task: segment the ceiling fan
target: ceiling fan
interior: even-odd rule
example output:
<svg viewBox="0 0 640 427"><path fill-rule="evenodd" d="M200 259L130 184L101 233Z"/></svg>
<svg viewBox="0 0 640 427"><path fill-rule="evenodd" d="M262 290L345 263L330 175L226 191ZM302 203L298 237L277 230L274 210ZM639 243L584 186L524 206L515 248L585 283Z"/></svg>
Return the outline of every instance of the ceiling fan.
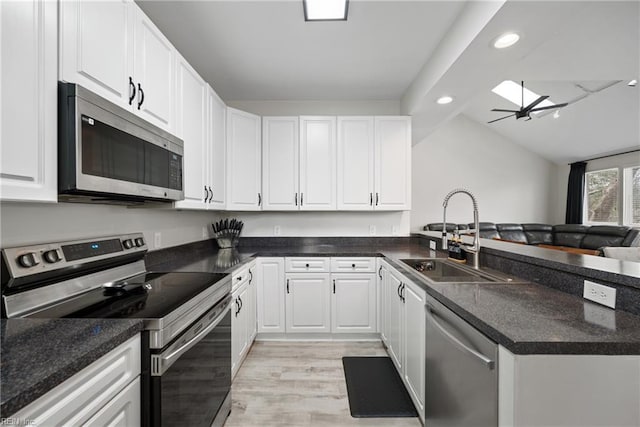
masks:
<svg viewBox="0 0 640 427"><path fill-rule="evenodd" d="M521 107L519 110L497 109L493 109L490 111L501 112L506 112L513 113L508 115L488 122L491 123L505 119L510 117L515 116L516 120L522 119L531 120L530 114L534 112L551 109L556 109L564 107L568 105L568 103L557 104L549 106L534 108L543 101L550 97L547 95L541 96L537 99L525 107L524 104L524 81L521 82L522 94L522 98Z"/></svg>

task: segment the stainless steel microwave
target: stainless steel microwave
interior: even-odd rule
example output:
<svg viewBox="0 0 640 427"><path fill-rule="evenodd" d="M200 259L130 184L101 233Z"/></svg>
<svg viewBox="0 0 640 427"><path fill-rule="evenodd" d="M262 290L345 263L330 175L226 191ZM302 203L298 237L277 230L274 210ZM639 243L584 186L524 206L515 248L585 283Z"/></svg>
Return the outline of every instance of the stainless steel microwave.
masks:
<svg viewBox="0 0 640 427"><path fill-rule="evenodd" d="M106 203L170 202L183 199L183 141L86 89L76 84L59 82L58 188L60 201Z"/></svg>

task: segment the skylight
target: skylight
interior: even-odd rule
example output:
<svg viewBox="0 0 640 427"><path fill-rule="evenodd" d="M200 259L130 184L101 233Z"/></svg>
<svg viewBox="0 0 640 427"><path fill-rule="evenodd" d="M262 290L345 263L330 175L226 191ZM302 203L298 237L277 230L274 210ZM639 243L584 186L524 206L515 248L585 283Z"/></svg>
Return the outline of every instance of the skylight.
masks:
<svg viewBox="0 0 640 427"><path fill-rule="evenodd" d="M303 0L304 12L306 21L347 20L348 4L348 0Z"/></svg>
<svg viewBox="0 0 640 427"><path fill-rule="evenodd" d="M519 107L528 105L537 99L542 96L524 87L524 101L523 103L522 85L513 81L507 80L501 83L492 89L492 92L515 104ZM548 98L536 106L536 108L554 105L554 102ZM538 114L541 112L533 112L533 114Z"/></svg>

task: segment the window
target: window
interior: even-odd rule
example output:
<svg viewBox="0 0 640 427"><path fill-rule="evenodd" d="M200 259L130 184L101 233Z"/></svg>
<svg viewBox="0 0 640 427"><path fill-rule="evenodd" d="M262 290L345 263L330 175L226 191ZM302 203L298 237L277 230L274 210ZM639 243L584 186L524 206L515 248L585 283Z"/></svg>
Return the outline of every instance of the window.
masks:
<svg viewBox="0 0 640 427"><path fill-rule="evenodd" d="M585 203L584 222L588 224L609 224L613 225L620 224L636 226L640 225L640 166L623 168L614 168L588 172L585 176Z"/></svg>

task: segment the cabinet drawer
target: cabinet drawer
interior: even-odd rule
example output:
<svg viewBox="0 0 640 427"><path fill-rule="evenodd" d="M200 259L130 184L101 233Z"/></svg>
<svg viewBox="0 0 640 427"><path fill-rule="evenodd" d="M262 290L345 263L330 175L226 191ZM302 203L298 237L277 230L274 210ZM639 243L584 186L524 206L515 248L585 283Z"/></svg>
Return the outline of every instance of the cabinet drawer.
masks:
<svg viewBox="0 0 640 427"><path fill-rule="evenodd" d="M285 258L285 272L330 272L330 258L326 257L291 257L289 258Z"/></svg>
<svg viewBox="0 0 640 427"><path fill-rule="evenodd" d="M249 276L249 270L248 266L243 266L242 268L237 270L233 272L232 277L232 286L233 290L237 289L239 285L240 285L248 280Z"/></svg>
<svg viewBox="0 0 640 427"><path fill-rule="evenodd" d="M375 272L376 266L376 257L341 257L339 258L331 258L331 272Z"/></svg>

